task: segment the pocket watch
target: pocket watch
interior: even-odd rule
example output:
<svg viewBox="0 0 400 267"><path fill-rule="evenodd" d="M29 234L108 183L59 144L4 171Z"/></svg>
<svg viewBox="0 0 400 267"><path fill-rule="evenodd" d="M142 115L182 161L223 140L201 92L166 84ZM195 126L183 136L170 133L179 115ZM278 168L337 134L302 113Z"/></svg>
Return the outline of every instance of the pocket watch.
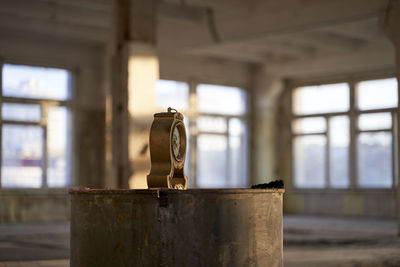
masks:
<svg viewBox="0 0 400 267"><path fill-rule="evenodd" d="M187 178L185 174L184 169L186 150L186 144L187 144L185 127L183 121L183 115L176 110L177 109L168 108L167 112L158 113L154 114L154 118L150 132L150 149L151 169L147 177L148 188L159 188L182 189L187 189Z"/></svg>

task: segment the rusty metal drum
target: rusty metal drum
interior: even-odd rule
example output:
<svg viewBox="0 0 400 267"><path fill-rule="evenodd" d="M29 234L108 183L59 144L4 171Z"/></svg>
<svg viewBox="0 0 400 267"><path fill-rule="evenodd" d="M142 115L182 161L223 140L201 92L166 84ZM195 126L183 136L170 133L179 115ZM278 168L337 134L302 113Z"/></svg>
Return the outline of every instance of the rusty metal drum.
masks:
<svg viewBox="0 0 400 267"><path fill-rule="evenodd" d="M171 190L165 189L128 190L71 189L71 267L105 266L109 267L124 266L207 266L282 266L283 249L282 216L282 199L283 189L203 189Z"/></svg>

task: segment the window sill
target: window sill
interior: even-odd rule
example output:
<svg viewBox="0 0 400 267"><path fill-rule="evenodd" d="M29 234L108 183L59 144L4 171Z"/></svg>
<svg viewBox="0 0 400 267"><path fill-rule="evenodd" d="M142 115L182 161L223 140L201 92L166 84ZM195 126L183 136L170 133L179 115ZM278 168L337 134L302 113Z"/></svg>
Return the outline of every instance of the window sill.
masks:
<svg viewBox="0 0 400 267"><path fill-rule="evenodd" d="M396 192L396 188L348 188L346 189L338 188L291 188L286 188L286 193L293 193L322 194L320 193L329 194L333 194L354 193L388 193L392 192L394 193Z"/></svg>
<svg viewBox="0 0 400 267"><path fill-rule="evenodd" d="M0 191L0 195L64 195L68 193L68 188L1 188Z"/></svg>

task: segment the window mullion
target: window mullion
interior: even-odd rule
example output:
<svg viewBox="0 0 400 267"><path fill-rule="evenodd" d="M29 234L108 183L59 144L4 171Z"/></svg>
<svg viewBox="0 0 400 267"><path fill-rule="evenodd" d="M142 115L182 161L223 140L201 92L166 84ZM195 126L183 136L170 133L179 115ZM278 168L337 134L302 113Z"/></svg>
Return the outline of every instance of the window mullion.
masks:
<svg viewBox="0 0 400 267"><path fill-rule="evenodd" d="M192 187L197 187L197 158L198 154L197 143L198 134L197 123L198 106L197 103L197 91L196 93L197 84L192 81L188 82L189 88L189 108L190 120L189 125L190 145L189 156L190 176L192 183Z"/></svg>
<svg viewBox="0 0 400 267"><path fill-rule="evenodd" d="M357 128L356 102L357 96L356 87L354 82L349 82L350 90L350 127L350 136L349 167L349 188L355 188L357 184L358 176L357 165L358 167L357 156Z"/></svg>
<svg viewBox="0 0 400 267"><path fill-rule="evenodd" d="M229 129L229 125L230 121L228 117L225 121L226 121L226 129L225 136L227 141L226 158L227 165L226 180L228 183L229 184L230 184L232 177L231 168L232 164L230 158L230 140Z"/></svg>
<svg viewBox="0 0 400 267"><path fill-rule="evenodd" d="M327 115L325 118L326 122L326 129L325 136L326 140L325 157L325 181L326 187L330 188L331 187L330 182L330 168L331 170L330 161L330 151L331 147L330 142L331 144L330 135L330 119Z"/></svg>
<svg viewBox="0 0 400 267"><path fill-rule="evenodd" d="M2 75L3 71L3 64L0 60L0 188L2 188L2 149L2 131L3 127L2 120L2 112L3 96L2 94L3 90L2 88L3 84L2 79L3 79Z"/></svg>
<svg viewBox="0 0 400 267"><path fill-rule="evenodd" d="M42 105L42 127L43 131L42 156L43 154L42 161L42 187L46 188L48 185L47 169L48 165L48 151L47 136L47 132L48 112L48 105Z"/></svg>
<svg viewBox="0 0 400 267"><path fill-rule="evenodd" d="M396 149L396 148L398 144L398 139L396 138L398 134L397 127L397 118L398 114L396 112L392 112L392 129L391 133L392 137L392 152L391 150L392 156L392 188L395 189L398 184L398 180L396 181L397 176L398 178L398 167L396 163L398 162L398 152Z"/></svg>

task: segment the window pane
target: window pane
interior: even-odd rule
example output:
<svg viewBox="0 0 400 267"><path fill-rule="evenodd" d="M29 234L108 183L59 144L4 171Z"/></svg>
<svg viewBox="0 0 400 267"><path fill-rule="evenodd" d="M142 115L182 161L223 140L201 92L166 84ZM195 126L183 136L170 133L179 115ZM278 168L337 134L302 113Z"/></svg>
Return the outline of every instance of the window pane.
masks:
<svg viewBox="0 0 400 267"><path fill-rule="evenodd" d="M9 97L37 98L44 99L65 100L69 98L70 92L70 75L67 70L51 68L17 65L5 64L3 67L3 95Z"/></svg>
<svg viewBox="0 0 400 267"><path fill-rule="evenodd" d="M358 137L358 175L359 179L358 184L362 187L381 187L386 188L391 187L392 183L392 142L391 133L385 132L380 132L376 133L361 133Z"/></svg>
<svg viewBox="0 0 400 267"><path fill-rule="evenodd" d="M3 187L30 187L37 188L42 186L42 173L43 129L38 126L34 126L12 125L4 124L2 128L2 167L1 171Z"/></svg>
<svg viewBox="0 0 400 267"><path fill-rule="evenodd" d="M200 187L207 187L211 188L220 187L226 187L228 183L227 178L227 153L226 153L228 142L226 136L216 135L202 134L198 136L198 146L197 185Z"/></svg>
<svg viewBox="0 0 400 267"><path fill-rule="evenodd" d="M295 89L293 92L293 112L298 115L307 114L327 113L332 112L341 112L349 110L349 87L347 83L341 83L339 84L335 84L315 86L300 87Z"/></svg>
<svg viewBox="0 0 400 267"><path fill-rule="evenodd" d="M325 186L325 158L326 140L325 136L321 136L299 136L294 138L294 167L295 183L296 187L305 188L321 188Z"/></svg>
<svg viewBox="0 0 400 267"><path fill-rule="evenodd" d="M314 133L322 133L326 131L326 122L325 118L321 117L315 117L311 118L297 119L292 122L292 127L293 131L295 134Z"/></svg>
<svg viewBox="0 0 400 267"><path fill-rule="evenodd" d="M70 174L69 149L70 139L69 141L70 124L68 110L66 107L51 107L48 111L48 126L47 128L48 154L47 182L49 187L64 187L70 185Z"/></svg>
<svg viewBox="0 0 400 267"><path fill-rule="evenodd" d="M392 126L392 120L391 113L388 112L386 113L362 114L359 116L358 125L359 129L362 130L373 130L386 129L390 129Z"/></svg>
<svg viewBox="0 0 400 267"><path fill-rule="evenodd" d="M247 185L247 135L246 126L244 122L238 119L230 119L229 128L230 129L229 136L229 158L230 162L229 165L230 169L229 176L229 187L243 187Z"/></svg>
<svg viewBox="0 0 400 267"><path fill-rule="evenodd" d="M246 134L247 134L247 126L243 120L235 118L233 118L229 120L229 134L231 135L238 136L242 136Z"/></svg>
<svg viewBox="0 0 400 267"><path fill-rule="evenodd" d="M175 108L179 111L184 111L188 110L189 106L189 87L187 83L183 82L174 81L166 80L159 80L157 83L156 88L157 106L165 111L169 107Z"/></svg>
<svg viewBox="0 0 400 267"><path fill-rule="evenodd" d="M388 79L375 80L360 82L358 85L358 106L360 110L365 110L383 108L391 108L397 106L397 78L392 78Z"/></svg>
<svg viewBox="0 0 400 267"><path fill-rule="evenodd" d="M197 123L198 129L199 131L210 132L214 132L223 133L227 131L227 123L225 118L217 117L202 116L197 119Z"/></svg>
<svg viewBox="0 0 400 267"><path fill-rule="evenodd" d="M2 106L2 119L7 120L19 121L38 122L41 120L41 109L40 105L32 104L23 104L7 103L3 103Z"/></svg>
<svg viewBox="0 0 400 267"><path fill-rule="evenodd" d="M207 113L225 114L232 115L241 115L245 114L246 110L246 95L244 90L240 88L224 86L202 84L197 86L198 107L200 112Z"/></svg>
<svg viewBox="0 0 400 267"><path fill-rule="evenodd" d="M350 141L349 128L349 118L346 116L335 116L330 119L330 130L329 134L330 142L330 186L334 188L345 188L349 186L349 145Z"/></svg>

